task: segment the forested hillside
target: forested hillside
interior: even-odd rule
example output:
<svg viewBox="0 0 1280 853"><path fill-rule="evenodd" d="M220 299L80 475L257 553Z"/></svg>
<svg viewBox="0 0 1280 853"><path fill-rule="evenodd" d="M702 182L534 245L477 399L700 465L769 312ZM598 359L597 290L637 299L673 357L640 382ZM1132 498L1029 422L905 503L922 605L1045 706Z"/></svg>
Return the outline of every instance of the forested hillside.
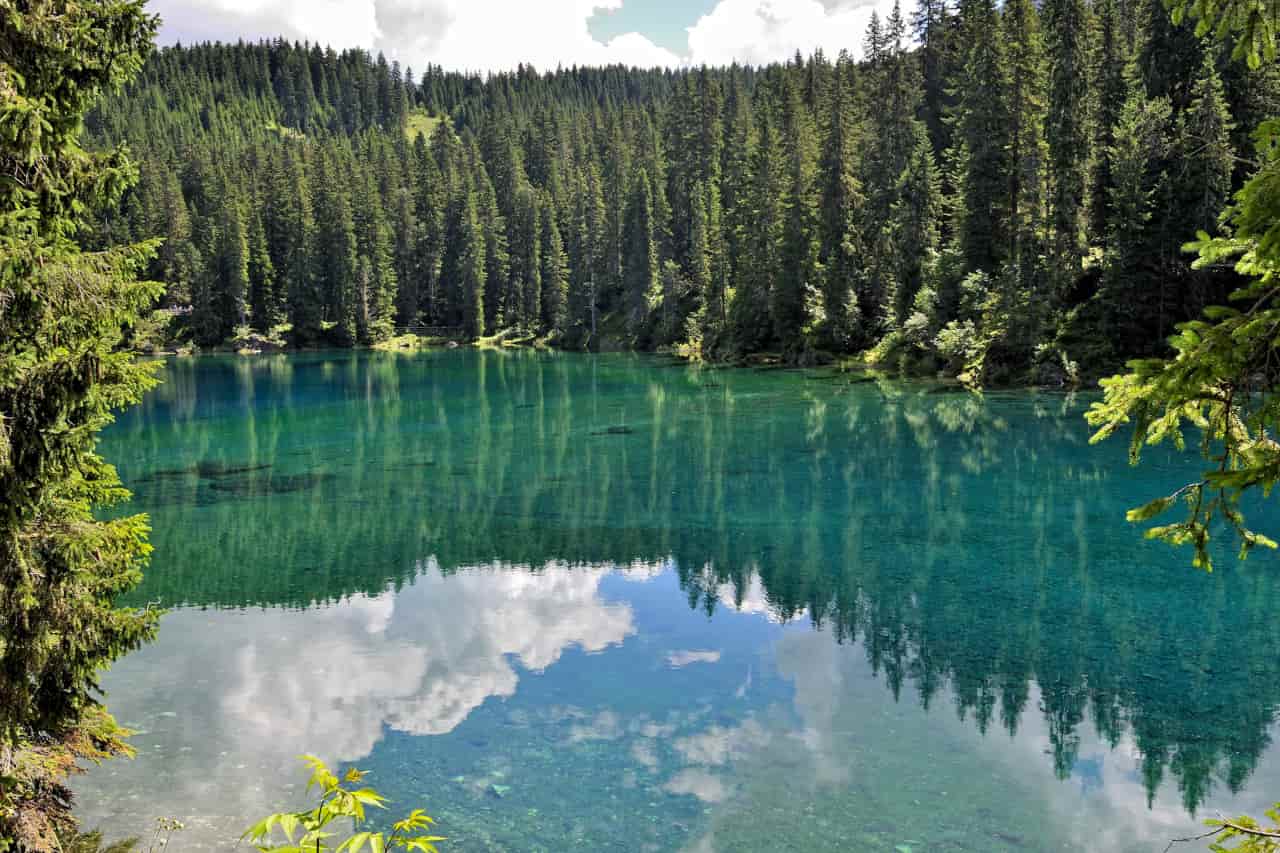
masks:
<svg viewBox="0 0 1280 853"><path fill-rule="evenodd" d="M775 351L794 361L861 352L893 369L954 373L974 382L1064 381L1113 369L1127 357L1161 352L1175 324L1224 299L1236 282L1231 271L1193 270L1181 247L1200 230L1214 231L1232 191L1255 167L1250 129L1280 112L1280 72L1231 62L1226 48L1172 23L1161 0L925 1L915 12L871 21L859 60L817 54L766 68L520 70L483 77L429 68L422 76L379 57L282 42L168 48L157 53L128 91L103 101L87 122L95 144L128 141L142 177L117 213L96 217L94 241L119 243L156 235L167 238L151 273L168 283L167 306L190 306L189 335L205 346L252 329L278 330L297 344L371 344L414 322L457 327L473 338L509 328L551 337L561 346L683 347L713 359Z"/></svg>

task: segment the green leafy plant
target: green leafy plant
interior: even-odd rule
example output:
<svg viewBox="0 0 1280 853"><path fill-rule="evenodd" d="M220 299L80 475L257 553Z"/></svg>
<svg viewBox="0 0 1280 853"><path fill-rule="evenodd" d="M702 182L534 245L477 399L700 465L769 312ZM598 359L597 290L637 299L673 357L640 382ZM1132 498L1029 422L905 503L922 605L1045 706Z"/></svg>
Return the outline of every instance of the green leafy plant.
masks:
<svg viewBox="0 0 1280 853"><path fill-rule="evenodd" d="M1196 836L1172 839L1165 849L1166 853L1176 844L1213 839L1209 849L1215 853L1277 853L1280 849L1280 802L1265 814L1274 823L1271 827L1264 826L1250 816L1243 816L1232 819L1221 817L1204 821L1211 831Z"/></svg>
<svg viewBox="0 0 1280 853"><path fill-rule="evenodd" d="M356 787L368 773L351 767L340 779L320 758L308 754L302 759L312 772L306 788L309 793L313 787L319 789L319 803L308 811L272 814L250 827L242 837L266 853L319 853L324 850L339 853L360 853L367 848L372 853L383 853L387 850L418 851L422 853L438 853L435 843L446 839L442 836L427 834L435 821L421 809L415 809L403 819L394 823L390 834L361 829L366 822L366 807L385 809L387 800L371 787ZM350 820L352 830L343 840L330 826ZM285 836L286 842L277 845L271 840L278 832Z"/></svg>
<svg viewBox="0 0 1280 853"><path fill-rule="evenodd" d="M1189 508L1187 520L1151 528L1145 535L1179 545L1191 544L1195 550L1194 565L1207 570L1213 567L1208 551L1211 522L1221 517L1237 532L1242 559L1256 545L1275 549L1275 541L1249 528L1239 506L1241 498L1253 489L1266 496L1280 477L1280 402L1280 294L1280 121L1264 122L1255 135L1264 164L1239 192L1229 218L1234 234L1215 238L1202 231L1186 248L1199 254L1194 266L1199 269L1230 262L1247 283L1231 295L1239 307L1217 306L1206 310L1204 319L1182 324L1170 342L1176 354L1171 358L1130 362L1128 373L1102 381L1106 397L1090 409L1088 421L1098 429L1092 441L1103 440L1129 424L1133 428L1129 457L1136 465L1143 447L1168 441L1182 449L1184 425L1200 428L1202 456L1213 465L1199 479L1128 513L1130 522L1149 521L1180 501Z"/></svg>

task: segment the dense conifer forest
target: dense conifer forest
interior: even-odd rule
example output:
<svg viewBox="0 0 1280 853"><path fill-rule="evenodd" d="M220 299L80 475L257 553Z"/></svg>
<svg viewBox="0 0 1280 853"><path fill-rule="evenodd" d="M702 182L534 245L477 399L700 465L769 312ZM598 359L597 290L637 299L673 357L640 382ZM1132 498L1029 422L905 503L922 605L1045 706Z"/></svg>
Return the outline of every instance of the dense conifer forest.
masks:
<svg viewBox="0 0 1280 853"><path fill-rule="evenodd" d="M776 351L792 362L860 352L895 370L954 373L974 382L1061 382L1114 369L1127 357L1160 353L1175 324L1226 298L1235 274L1193 270L1181 247L1200 230L1213 232L1226 202L1254 164L1250 130L1280 110L1280 72L1231 62L1230 46L1195 38L1193 24L1174 25L1160 0L924 1L917 10L870 21L859 60L815 54L770 67L666 70L582 68L471 75L431 67L420 73L367 53L280 42L167 48L154 55L135 84L100 105L86 124L96 145L128 142L142 178L117 212L97 217L95 241L114 244L159 234L167 239L150 272L168 284L167 305L186 309L187 334L200 346L274 329L297 345L370 345L414 324L445 325L473 338L513 329L570 347L679 347L718 360Z"/></svg>

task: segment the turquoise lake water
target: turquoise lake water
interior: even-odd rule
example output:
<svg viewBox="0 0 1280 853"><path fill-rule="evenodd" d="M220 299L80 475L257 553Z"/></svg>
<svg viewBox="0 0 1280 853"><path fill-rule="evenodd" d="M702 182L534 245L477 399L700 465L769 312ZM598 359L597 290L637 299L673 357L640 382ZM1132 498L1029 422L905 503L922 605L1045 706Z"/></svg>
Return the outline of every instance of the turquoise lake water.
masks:
<svg viewBox="0 0 1280 853"><path fill-rule="evenodd" d="M425 806L449 840L441 851L891 851L1158 850L1217 812L1259 812L1280 797L1280 752L1273 745L1280 678L1280 566L1269 552L1205 575L1190 568L1190 554L1143 540L1123 510L1187 482L1195 461L1165 449L1130 469L1123 439L1091 448L1082 416L1090 397L1024 392L975 396L932 385L877 382L828 370L709 370L650 357L458 350L414 354L340 353L172 360L163 385L107 432L102 447L153 521L154 563L132 601L169 607L158 641L119 662L104 678L112 711L137 734L137 759L98 767L76 783L81 819L115 837L144 832L158 815L186 822L170 849L225 850L260 815L304 803L301 752L366 769L397 812Z"/></svg>

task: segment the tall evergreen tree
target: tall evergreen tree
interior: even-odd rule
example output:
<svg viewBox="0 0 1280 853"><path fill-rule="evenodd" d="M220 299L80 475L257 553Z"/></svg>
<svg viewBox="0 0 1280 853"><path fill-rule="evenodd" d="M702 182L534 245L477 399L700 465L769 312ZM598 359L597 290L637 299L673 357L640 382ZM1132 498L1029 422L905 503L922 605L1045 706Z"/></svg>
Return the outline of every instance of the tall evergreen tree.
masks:
<svg viewBox="0 0 1280 853"><path fill-rule="evenodd" d="M626 253L623 259L623 281L626 323L633 339L639 339L645 334L651 309L658 298L658 254L654 239L652 195L648 175L642 168L634 174L624 219L624 242Z"/></svg>
<svg viewBox="0 0 1280 853"><path fill-rule="evenodd" d="M746 264L740 268L740 278L731 308L731 319L735 347L742 352L755 352L772 341L773 331L769 307L773 288L782 268L781 241L784 216L782 201L786 184L782 168L782 147L772 115L772 98L757 98L758 130L750 168L751 182L746 207L749 212L750 234L743 234Z"/></svg>
<svg viewBox="0 0 1280 853"><path fill-rule="evenodd" d="M598 283L602 279L601 270L604 258L602 233L605 219L605 212L598 173L593 164L588 164L577 181L575 202L569 251L573 273L569 285L569 322L578 328L578 337L593 346L597 344L600 305Z"/></svg>
<svg viewBox="0 0 1280 853"><path fill-rule="evenodd" d="M726 279L737 287L748 275L747 259L755 223L751 212L752 176L751 167L754 150L754 124L750 99L737 67L731 69L725 111L724 131L725 141L722 152L720 199L723 207L723 230L726 261ZM727 311L729 298L727 292L722 307Z"/></svg>
<svg viewBox="0 0 1280 853"><path fill-rule="evenodd" d="M793 84L788 83L784 99L783 167L786 171L787 190L780 254L781 267L774 287L771 303L775 333L784 350L795 352L808 346L807 338L818 311L817 243L815 223L816 201L814 191L814 132L808 115Z"/></svg>
<svg viewBox="0 0 1280 853"><path fill-rule="evenodd" d="M967 51L961 85L962 94L958 114L956 139L960 147L960 209L959 242L970 270L996 271L1008 255L1008 177L1011 170L1008 139L1011 126L1006 101L1007 82L997 14L992 0L965 0L960 9L962 32Z"/></svg>
<svg viewBox="0 0 1280 853"><path fill-rule="evenodd" d="M1063 276L1073 276L1078 273L1083 252L1083 215L1086 175L1090 155L1089 146L1087 98L1088 70L1087 37L1089 30L1088 11L1084 0L1045 0L1045 15L1050 61L1050 92L1046 127L1049 151L1050 175L1050 207L1054 237L1053 250L1057 271Z"/></svg>
<svg viewBox="0 0 1280 853"><path fill-rule="evenodd" d="M541 321L544 328L561 334L566 330L568 285L568 261L559 227L544 196L543 209L547 211L541 218L540 284L541 288Z"/></svg>
<svg viewBox="0 0 1280 853"><path fill-rule="evenodd" d="M542 272L541 249L542 231L541 227L542 211L538 196L534 189L526 184L517 191L516 212L510 248L511 272L510 306L504 314L504 320L508 325L538 326L541 313L542 296L541 291L541 276Z"/></svg>
<svg viewBox="0 0 1280 853"><path fill-rule="evenodd" d="M1165 179L1161 164L1167 148L1171 106L1166 98L1148 98L1141 80L1136 73L1130 73L1129 90L1114 132L1114 141L1108 153L1114 185L1108 217L1107 256L1103 287L1103 297L1111 327L1105 330L1108 339L1141 342L1149 348L1158 338L1164 326L1165 298L1162 281L1153 281L1150 256L1151 244L1150 226L1155 198Z"/></svg>
<svg viewBox="0 0 1280 853"><path fill-rule="evenodd" d="M894 325L899 326L904 322L923 283L926 270L938 249L940 240L939 225L942 208L941 178L936 167L931 141L924 123L916 123L916 142L907 168L902 174L897 189L897 198L891 211L890 230L897 260L895 274L898 285L891 308Z"/></svg>
<svg viewBox="0 0 1280 853"><path fill-rule="evenodd" d="M1002 27L1008 73L1008 94L1010 161L1008 209L1010 216L1011 261L1020 274L1035 261L1040 253L1039 237L1043 230L1044 180L1046 153L1044 133L1045 112L1044 91L1046 86L1045 59L1038 16L1034 4L1028 0L1007 0L1002 17Z"/></svg>
<svg viewBox="0 0 1280 853"><path fill-rule="evenodd" d="M320 158L315 205L316 235L315 267L312 272L323 307L323 318L330 323L338 340L348 343L357 341L355 283L357 255L355 228L346 176L352 173L338 160L339 153Z"/></svg>
<svg viewBox="0 0 1280 853"><path fill-rule="evenodd" d="M147 518L98 512L128 498L113 467L96 454L97 436L118 409L134 404L154 382L152 371L121 347L122 333L157 301L161 286L136 280L157 249L156 241L83 253L73 239L87 223L85 212L115 205L134 178L123 149L89 154L79 142L84 114L101 92L122 86L139 72L158 24L138 3L65 2L54 4L3 4L0 11L0 90L5 117L0 135L0 159L6 179L0 182L0 376L0 777L0 839L20 850L56 849L56 833L71 822L66 776L80 760L97 760L126 751L121 731L100 704L99 673L114 660L152 637L159 618L155 610L119 607L116 599L136 586L149 552Z"/></svg>
<svg viewBox="0 0 1280 853"><path fill-rule="evenodd" d="M861 310L858 303L862 248L859 228L862 220L864 200L857 172L858 141L852 102L851 76L853 60L843 51L838 58L826 113L828 122L819 169L818 182L821 188L818 259L824 269L823 298L826 324L825 333L828 342L838 350L849 350L861 337Z"/></svg>
<svg viewBox="0 0 1280 853"><path fill-rule="evenodd" d="M1124 0L1098 0L1095 9L1097 28L1093 89L1096 105L1093 111L1092 168L1090 176L1089 207L1089 231L1094 242L1105 240L1109 201L1114 186L1111 175L1110 150L1114 142L1114 129L1119 121L1119 112L1126 99L1125 69L1132 58L1125 35L1124 11L1127 4Z"/></svg>
<svg viewBox="0 0 1280 853"><path fill-rule="evenodd" d="M484 234L477 215L474 190L463 195L460 211L458 282L458 289L460 300L460 319L464 332L468 337L477 338L485 334L485 327L486 255Z"/></svg>

